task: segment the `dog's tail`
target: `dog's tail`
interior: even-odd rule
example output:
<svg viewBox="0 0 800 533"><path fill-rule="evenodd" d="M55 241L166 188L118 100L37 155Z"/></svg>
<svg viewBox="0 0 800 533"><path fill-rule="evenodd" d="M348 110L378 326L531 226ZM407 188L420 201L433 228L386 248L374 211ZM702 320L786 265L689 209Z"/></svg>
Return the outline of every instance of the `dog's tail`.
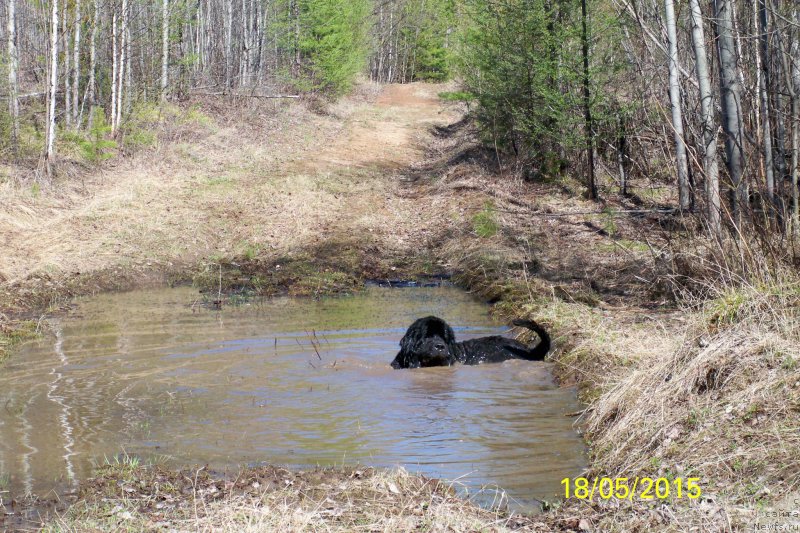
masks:
<svg viewBox="0 0 800 533"><path fill-rule="evenodd" d="M551 347L551 340L549 335L545 329L533 320L521 319L517 319L513 321L513 325L527 328L535 332L540 338L540 342L523 356L524 359L538 361L544 359Z"/></svg>

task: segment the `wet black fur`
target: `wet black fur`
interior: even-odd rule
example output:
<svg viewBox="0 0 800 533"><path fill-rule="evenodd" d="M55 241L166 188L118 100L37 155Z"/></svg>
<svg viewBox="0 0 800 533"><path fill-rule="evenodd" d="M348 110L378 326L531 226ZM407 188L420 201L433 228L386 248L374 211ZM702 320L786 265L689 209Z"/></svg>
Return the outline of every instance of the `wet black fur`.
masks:
<svg viewBox="0 0 800 533"><path fill-rule="evenodd" d="M390 365L394 368L414 368L436 366L449 366L458 362L470 365L499 362L511 359L521 359L534 361L543 360L549 351L551 344L550 338L546 331L533 320L515 320L512 324L530 329L538 334L541 340L535 347L531 348L516 340L498 336L489 336L460 342L456 342L453 330L444 320L433 316L429 316L417 320L409 327L400 342L400 351Z"/></svg>

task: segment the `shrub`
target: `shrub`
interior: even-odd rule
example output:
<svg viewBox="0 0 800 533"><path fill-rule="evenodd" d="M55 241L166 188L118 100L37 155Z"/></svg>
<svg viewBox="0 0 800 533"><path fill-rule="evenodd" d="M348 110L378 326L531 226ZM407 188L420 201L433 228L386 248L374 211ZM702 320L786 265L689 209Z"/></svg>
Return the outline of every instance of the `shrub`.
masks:
<svg viewBox="0 0 800 533"><path fill-rule="evenodd" d="M95 165L99 165L103 161L114 155L108 151L114 149L118 146L115 141L105 138L110 133L111 128L106 121L103 107L94 107L92 111L92 125L87 139L80 140L79 144L82 154L86 160Z"/></svg>

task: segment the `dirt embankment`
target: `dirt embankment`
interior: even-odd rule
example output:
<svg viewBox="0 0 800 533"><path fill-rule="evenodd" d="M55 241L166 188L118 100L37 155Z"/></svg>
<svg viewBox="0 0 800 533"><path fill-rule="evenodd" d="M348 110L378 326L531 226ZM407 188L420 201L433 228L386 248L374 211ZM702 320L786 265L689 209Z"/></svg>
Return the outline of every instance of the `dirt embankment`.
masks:
<svg viewBox="0 0 800 533"><path fill-rule="evenodd" d="M1 187L0 240L11 253L0 256L1 310L10 317L29 310L40 312L74 294L134 286L140 283L190 280L216 293L245 287L266 294L284 290L300 295L352 290L365 278L398 278L445 273L496 304L495 311L506 316L532 314L555 331L555 368L564 382L577 382L588 407L579 421L593 447L592 476L700 477L704 499L569 501L539 521L512 526L542 529L736 529L759 519L756 508L782 504L800 483L798 428L800 385L795 369L800 358L797 319L799 289L788 280L788 289L720 287L692 309L676 306L665 282L675 266L667 233L661 230L676 222L643 210L670 202L659 189L641 190L633 197L607 195L607 210L581 199L581 182L567 176L532 183L502 176L508 163L481 147L457 108L444 107L436 96L441 87L413 84L361 89L361 94L315 115L303 105L242 101L234 112L210 101L193 108L195 119L172 131L170 140L78 180L66 179L42 187L7 183ZM392 498L390 482L382 482L383 497ZM428 524L424 506L417 510Z"/></svg>

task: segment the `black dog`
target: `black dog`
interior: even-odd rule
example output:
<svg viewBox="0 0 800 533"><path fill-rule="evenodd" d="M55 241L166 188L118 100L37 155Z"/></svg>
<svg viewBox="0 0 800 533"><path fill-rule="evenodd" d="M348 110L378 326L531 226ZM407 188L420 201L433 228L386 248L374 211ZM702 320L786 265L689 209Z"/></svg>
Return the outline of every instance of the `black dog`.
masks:
<svg viewBox="0 0 800 533"><path fill-rule="evenodd" d="M453 330L445 321L437 317L430 316L417 320L410 326L400 342L401 349L391 364L392 368L413 368L437 366L449 366L458 362L469 365L500 362L510 359L522 359L534 361L543 360L551 346L550 337L542 327L530 320L514 320L513 325L522 326L537 332L541 340L533 349L518 341L498 336L492 336L456 342Z"/></svg>

